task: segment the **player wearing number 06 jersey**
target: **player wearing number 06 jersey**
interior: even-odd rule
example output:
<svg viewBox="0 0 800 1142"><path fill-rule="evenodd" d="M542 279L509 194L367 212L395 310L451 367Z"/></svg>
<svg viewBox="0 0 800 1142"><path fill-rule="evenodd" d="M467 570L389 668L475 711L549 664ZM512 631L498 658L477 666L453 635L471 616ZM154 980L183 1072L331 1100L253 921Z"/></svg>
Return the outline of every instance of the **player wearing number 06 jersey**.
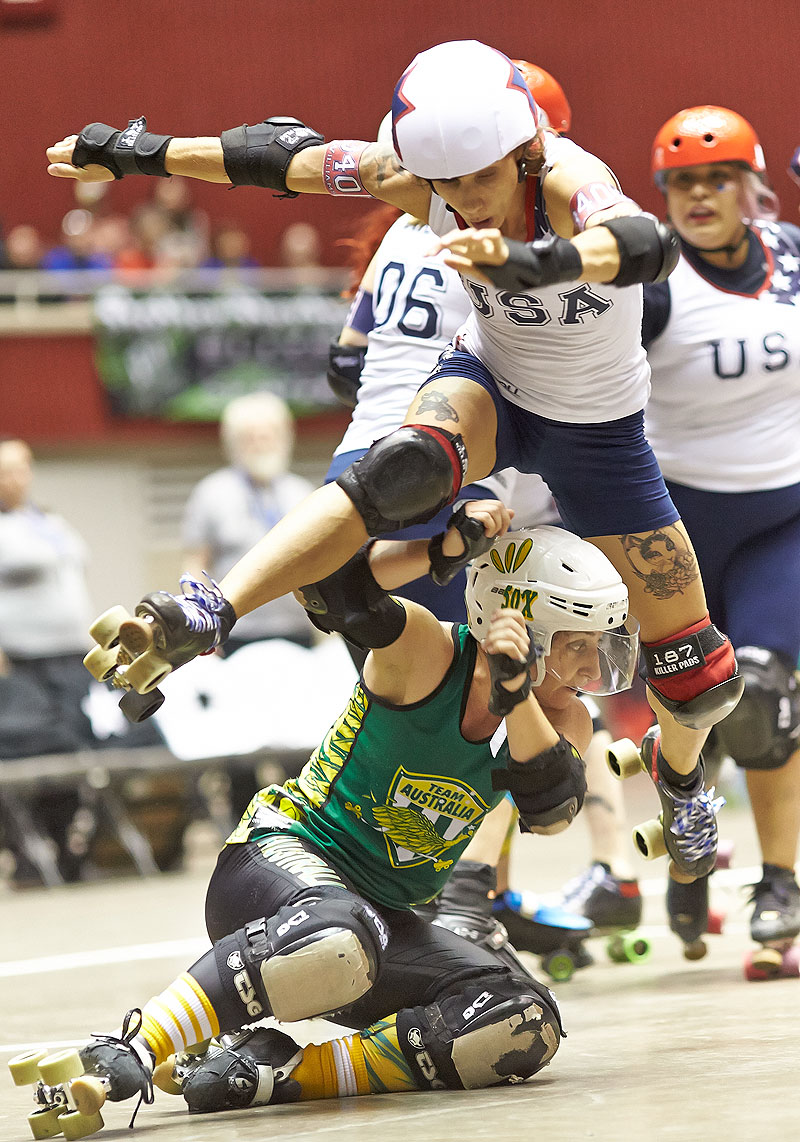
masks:
<svg viewBox="0 0 800 1142"><path fill-rule="evenodd" d="M401 426L409 403L470 311L470 304L457 273L445 264L441 256L427 257L435 238L429 227L404 214L388 229L369 268L349 314L346 329L360 331L368 338L353 417L335 453L326 479L333 480L354 461L363 456L373 443ZM558 520L550 491L539 476L507 469L461 489L459 499L499 498L515 511L515 526L529 527ZM400 593L430 608L439 618L464 621L465 574L463 570L446 585L438 587L428 576L404 587ZM451 510L446 506L430 521L392 534L395 539L430 537L442 530ZM335 358L340 349L333 346L332 354Z"/></svg>

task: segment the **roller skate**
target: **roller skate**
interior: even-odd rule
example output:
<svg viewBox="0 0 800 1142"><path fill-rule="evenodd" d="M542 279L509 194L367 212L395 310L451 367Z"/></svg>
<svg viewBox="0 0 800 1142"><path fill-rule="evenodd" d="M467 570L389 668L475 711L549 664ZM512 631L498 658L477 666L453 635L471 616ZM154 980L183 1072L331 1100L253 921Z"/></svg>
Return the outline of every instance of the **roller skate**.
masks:
<svg viewBox="0 0 800 1142"><path fill-rule="evenodd" d="M783 977L800 977L800 947L794 942L800 931L800 891L792 870L764 863L761 882L753 886L752 899L754 906L750 927L752 939L762 946L747 954L744 967L746 980L757 981Z"/></svg>
<svg viewBox="0 0 800 1142"><path fill-rule="evenodd" d="M593 935L607 937L606 952L613 962L642 962L650 957L652 948L649 940L635 930L641 921L642 903L638 881L621 879L612 874L609 864L597 861L581 874L565 885L559 907L588 919L593 925Z"/></svg>
<svg viewBox="0 0 800 1142"><path fill-rule="evenodd" d="M571 978L576 970L591 965L594 961L584 943L594 930L590 920L556 906L546 906L524 894L507 890L494 901L494 916L504 925L515 948L540 956L542 969L555 981L563 982Z"/></svg>
<svg viewBox="0 0 800 1142"><path fill-rule="evenodd" d="M140 1095L131 1124L142 1101L149 1104L153 1101L152 1067L153 1059L146 1047L132 1043L141 1028L141 1012L136 1008L125 1016L121 1036L95 1035L81 1051L72 1049L49 1053L45 1050L27 1052L10 1060L9 1068L16 1085L33 1084L37 1109L27 1117L34 1139L52 1138L62 1133L66 1139L79 1139L96 1133L105 1125L100 1111L106 1101L120 1101Z"/></svg>
<svg viewBox="0 0 800 1142"><path fill-rule="evenodd" d="M155 1069L153 1080L158 1088L170 1094L182 1094L191 1113L205 1113L297 1101L301 1086L289 1076L303 1058L303 1051L293 1039L277 1029L260 1027L221 1036L211 1042L202 1053L183 1053L171 1057Z"/></svg>
<svg viewBox="0 0 800 1142"><path fill-rule="evenodd" d="M659 726L654 724L644 735L640 751L628 738L611 744L607 752L607 764L617 778L624 779L643 769L650 774L661 802L660 816L636 827L633 832L634 843L646 860L651 860L666 854L670 856L670 876L684 883L709 873L715 865L717 841L716 815L725 803L724 797L714 797L714 788L706 791L703 784L702 757L700 763L701 772L695 787L687 790L669 785L659 773L658 763L661 758Z"/></svg>
<svg viewBox="0 0 800 1142"><path fill-rule="evenodd" d="M709 880L711 873L688 883L679 883L669 876L666 897L666 906L671 930L683 941L683 953L685 960L694 961L704 958L708 949L703 935L720 935L723 930L725 914L709 905ZM732 844L720 841L718 848L715 869L730 867Z"/></svg>
<svg viewBox="0 0 800 1142"><path fill-rule="evenodd" d="M97 644L84 658L84 666L94 678L126 691L119 704L125 718L134 723L145 720L157 711L165 699L158 687L168 674L199 655L208 653L227 638L235 621L235 614L214 581L209 579L210 587L184 574L180 581L184 593L179 597L160 591L146 595L137 606L134 618L124 607L116 606L100 615L88 631Z"/></svg>
<svg viewBox="0 0 800 1142"><path fill-rule="evenodd" d="M496 870L490 865L463 859L457 863L450 878L439 896L429 904L416 909L417 913L437 924L490 951L514 970L530 974L517 956L504 925L493 913L496 884Z"/></svg>

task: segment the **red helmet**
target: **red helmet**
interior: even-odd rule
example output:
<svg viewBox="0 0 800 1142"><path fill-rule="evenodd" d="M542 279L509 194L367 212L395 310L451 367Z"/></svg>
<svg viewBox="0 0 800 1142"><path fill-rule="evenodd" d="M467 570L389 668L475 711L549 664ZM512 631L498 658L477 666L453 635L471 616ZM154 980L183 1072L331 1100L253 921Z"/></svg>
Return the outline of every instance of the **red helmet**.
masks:
<svg viewBox="0 0 800 1142"><path fill-rule="evenodd" d="M569 132L571 122L571 109L562 87L547 71L526 61L517 59L512 61L520 71L532 96L539 107L544 111L549 126L559 133Z"/></svg>
<svg viewBox="0 0 800 1142"><path fill-rule="evenodd" d="M741 164L757 174L763 174L765 170L763 151L753 128L742 116L728 109L707 105L682 110L662 126L655 138L652 153L652 172L657 185L663 188L665 172L673 169L704 164L729 162Z"/></svg>

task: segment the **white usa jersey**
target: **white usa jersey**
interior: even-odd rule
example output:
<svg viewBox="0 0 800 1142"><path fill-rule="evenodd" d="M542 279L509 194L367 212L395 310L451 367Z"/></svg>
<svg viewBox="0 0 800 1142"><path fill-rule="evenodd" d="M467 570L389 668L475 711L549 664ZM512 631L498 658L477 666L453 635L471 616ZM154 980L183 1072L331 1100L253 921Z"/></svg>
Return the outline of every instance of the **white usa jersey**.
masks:
<svg viewBox="0 0 800 1142"><path fill-rule="evenodd" d="M334 455L367 447L401 425L412 400L420 386L433 370L440 355L468 314L470 306L459 276L444 263L441 257L425 257L436 240L430 229L404 215L389 228L378 249L375 266L373 297L374 326L368 335L368 344L356 407L350 424Z"/></svg>
<svg viewBox="0 0 800 1142"><path fill-rule="evenodd" d="M373 299L374 327L369 333L357 404L350 423L333 455L364 449L402 425L414 396L435 367L439 357L469 313L471 305L458 274L437 257L426 256L436 239L430 228L404 215L389 228L381 243L376 256ZM557 519L557 513L547 485L537 476L505 469L479 481L499 499L516 510L515 527L530 527Z"/></svg>
<svg viewBox="0 0 800 1142"><path fill-rule="evenodd" d="M475 355L488 369L508 401L549 419L572 423L594 423L618 419L643 409L649 393L649 366L641 343L642 291L640 285L618 289L611 285L568 282L515 294L464 275L463 280L474 308L458 334L458 347ZM545 164L538 179L528 179L529 192L536 198L531 211L536 225L529 237L538 239L553 233L545 211L542 189L548 170L560 157L584 153L572 141L546 134ZM431 228L440 236L455 228L456 220L441 198L433 194L429 218Z"/></svg>
<svg viewBox="0 0 800 1142"><path fill-rule="evenodd" d="M792 236L778 224L760 223L752 226L764 248L767 271L763 286L754 294L741 294L714 286L682 256L669 281L670 310L666 326L648 349L653 376L652 396L646 411L646 433L665 476L679 483L709 491L734 492L774 489L800 482L800 252Z"/></svg>

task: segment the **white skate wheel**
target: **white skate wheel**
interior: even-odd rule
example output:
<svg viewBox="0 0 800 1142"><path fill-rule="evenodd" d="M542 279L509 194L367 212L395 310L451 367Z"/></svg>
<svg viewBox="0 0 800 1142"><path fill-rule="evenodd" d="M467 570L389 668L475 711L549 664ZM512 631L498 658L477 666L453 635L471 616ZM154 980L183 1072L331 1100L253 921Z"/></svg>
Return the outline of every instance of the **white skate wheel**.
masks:
<svg viewBox="0 0 800 1142"><path fill-rule="evenodd" d="M65 1110L62 1106L44 1108L34 1111L26 1117L34 1139L46 1139L56 1137L61 1134L60 1119Z"/></svg>
<svg viewBox="0 0 800 1142"><path fill-rule="evenodd" d="M642 770L642 759L638 748L631 739L625 738L611 743L606 750L606 762L611 772L617 779L622 780L635 775Z"/></svg>
<svg viewBox="0 0 800 1142"><path fill-rule="evenodd" d="M90 637L104 650L108 650L117 645L120 625L124 622L129 621L131 617L127 609L121 606L115 606L100 615L89 628Z"/></svg>
<svg viewBox="0 0 800 1142"><path fill-rule="evenodd" d="M9 1060L8 1067L15 1085L22 1086L38 1082L40 1078L38 1063L47 1056L48 1050L40 1049L22 1053Z"/></svg>
<svg viewBox="0 0 800 1142"><path fill-rule="evenodd" d="M69 1048L48 1055L39 1062L39 1073L44 1083L49 1086L55 1086L80 1076L84 1074L84 1066L77 1049Z"/></svg>
<svg viewBox="0 0 800 1142"><path fill-rule="evenodd" d="M83 1114L79 1111L69 1111L60 1115L58 1122L60 1128L68 1142L92 1135L100 1131L104 1124L101 1114L97 1113L90 1115Z"/></svg>
<svg viewBox="0 0 800 1142"><path fill-rule="evenodd" d="M94 678L101 682L109 680L113 675L117 668L118 659L116 650L104 650L101 646L97 645L86 654L83 660L83 665Z"/></svg>
<svg viewBox="0 0 800 1142"><path fill-rule="evenodd" d="M666 855L667 849L663 834L663 828L660 819L652 819L634 828L632 835L635 846L646 860L653 860Z"/></svg>
<svg viewBox="0 0 800 1142"><path fill-rule="evenodd" d="M145 653L137 658L127 669L125 673L125 682L140 694L145 694L158 687L171 671L171 666L163 660L149 653Z"/></svg>
<svg viewBox="0 0 800 1142"><path fill-rule="evenodd" d="M85 1074L74 1079L70 1085L70 1092L76 1108L83 1115L95 1115L105 1103L107 1095L106 1089L103 1083L97 1076Z"/></svg>

